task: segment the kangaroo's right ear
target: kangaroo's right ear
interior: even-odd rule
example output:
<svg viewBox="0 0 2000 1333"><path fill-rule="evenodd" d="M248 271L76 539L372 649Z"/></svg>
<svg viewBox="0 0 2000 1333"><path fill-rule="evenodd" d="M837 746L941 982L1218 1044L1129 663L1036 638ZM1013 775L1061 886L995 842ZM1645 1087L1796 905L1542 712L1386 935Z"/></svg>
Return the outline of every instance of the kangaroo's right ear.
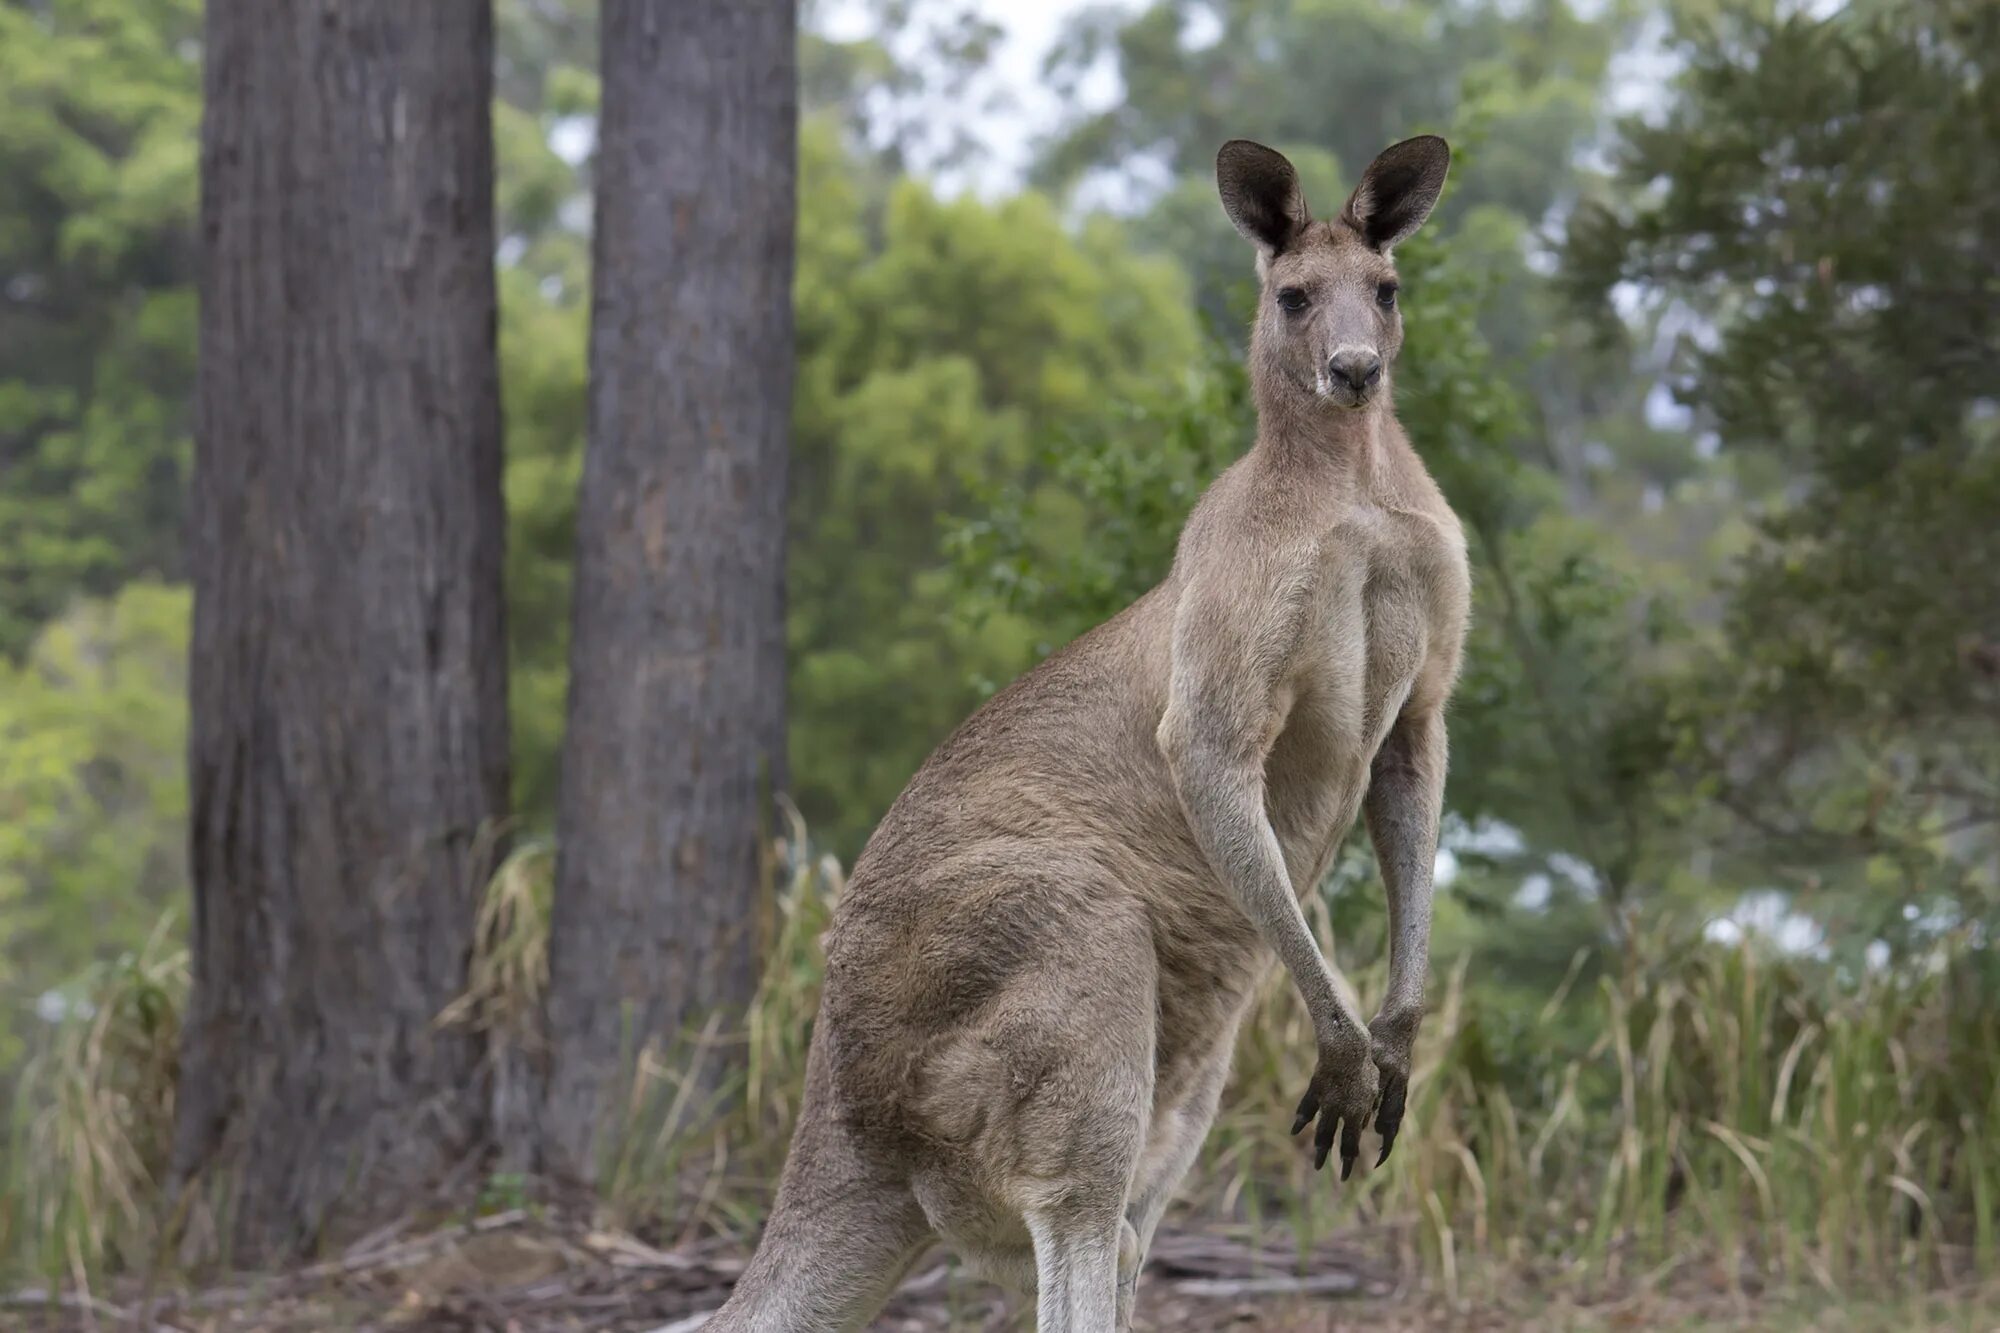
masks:
<svg viewBox="0 0 2000 1333"><path fill-rule="evenodd" d="M1281 253L1311 221L1296 169L1281 153L1255 142L1239 139L1226 142L1218 152L1216 166L1218 188L1225 211L1238 232L1257 247L1265 259Z"/></svg>

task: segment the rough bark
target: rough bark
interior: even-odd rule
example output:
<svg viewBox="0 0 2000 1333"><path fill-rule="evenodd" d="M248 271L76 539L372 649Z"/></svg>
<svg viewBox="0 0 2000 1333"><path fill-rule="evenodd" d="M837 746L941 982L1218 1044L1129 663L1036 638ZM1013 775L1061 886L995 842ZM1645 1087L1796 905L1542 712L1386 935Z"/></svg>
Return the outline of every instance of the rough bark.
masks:
<svg viewBox="0 0 2000 1333"><path fill-rule="evenodd" d="M591 359L590 435L580 492L568 724L563 752L549 1012L553 1055L544 1113L545 1161L559 1173L587 1177L611 1104L645 1045L666 1052L704 1015L741 1009L756 984L763 848L773 790L784 781L784 505L793 354L791 298L796 132L795 6L790 0L607 0L602 11L602 111L598 158Z"/></svg>
<svg viewBox="0 0 2000 1333"><path fill-rule="evenodd" d="M487 876L508 782L491 132L491 15L486 0L211 0L206 17L197 445L189 543L195 592L189 737L194 988L184 1042L174 1168L220 1227L206 1238L238 1262L272 1258L311 1246L326 1228L390 1215L479 1146L484 1132L476 1041L434 1021L464 985L475 900Z"/></svg>

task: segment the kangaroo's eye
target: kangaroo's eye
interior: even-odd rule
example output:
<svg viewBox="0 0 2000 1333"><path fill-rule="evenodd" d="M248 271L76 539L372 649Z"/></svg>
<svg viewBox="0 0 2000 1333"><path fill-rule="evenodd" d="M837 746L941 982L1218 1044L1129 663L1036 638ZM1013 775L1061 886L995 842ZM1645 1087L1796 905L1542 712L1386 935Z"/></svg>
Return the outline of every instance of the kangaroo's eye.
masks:
<svg viewBox="0 0 2000 1333"><path fill-rule="evenodd" d="M1290 313L1295 313L1304 309L1309 303L1306 293L1301 289L1294 287L1289 287L1280 290L1277 295L1277 301L1281 308Z"/></svg>
<svg viewBox="0 0 2000 1333"><path fill-rule="evenodd" d="M1379 305L1386 309L1394 307L1398 290L1398 284L1392 281L1378 284L1376 291L1376 300Z"/></svg>

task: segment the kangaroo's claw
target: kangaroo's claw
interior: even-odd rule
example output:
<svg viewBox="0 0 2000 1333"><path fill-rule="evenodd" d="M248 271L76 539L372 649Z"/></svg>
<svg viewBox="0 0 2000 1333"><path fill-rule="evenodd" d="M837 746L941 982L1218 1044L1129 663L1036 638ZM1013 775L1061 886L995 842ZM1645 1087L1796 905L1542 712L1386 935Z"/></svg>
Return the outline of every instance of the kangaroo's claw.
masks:
<svg viewBox="0 0 2000 1333"><path fill-rule="evenodd" d="M1296 1135L1317 1118L1314 1146L1314 1169L1323 1169L1339 1137L1342 1180L1348 1179L1360 1152L1360 1131L1375 1115L1380 1078L1364 1034L1358 1042L1351 1035L1323 1047L1313 1078L1298 1107L1292 1132Z"/></svg>
<svg viewBox="0 0 2000 1333"><path fill-rule="evenodd" d="M1399 1075L1384 1075L1380 1107L1377 1113L1375 1128L1383 1140L1377 1166L1387 1163L1404 1115L1408 1079Z"/></svg>

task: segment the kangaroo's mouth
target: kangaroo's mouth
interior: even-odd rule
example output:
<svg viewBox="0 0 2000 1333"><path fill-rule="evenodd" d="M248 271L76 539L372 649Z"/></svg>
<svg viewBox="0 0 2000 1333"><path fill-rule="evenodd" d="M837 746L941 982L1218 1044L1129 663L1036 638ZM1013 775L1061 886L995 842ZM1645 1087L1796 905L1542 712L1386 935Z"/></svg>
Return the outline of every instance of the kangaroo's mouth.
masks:
<svg viewBox="0 0 2000 1333"><path fill-rule="evenodd" d="M1351 385L1334 377L1323 365L1316 371L1311 389L1315 397L1334 406L1352 410L1366 407L1373 398L1375 390L1373 385L1357 389Z"/></svg>

